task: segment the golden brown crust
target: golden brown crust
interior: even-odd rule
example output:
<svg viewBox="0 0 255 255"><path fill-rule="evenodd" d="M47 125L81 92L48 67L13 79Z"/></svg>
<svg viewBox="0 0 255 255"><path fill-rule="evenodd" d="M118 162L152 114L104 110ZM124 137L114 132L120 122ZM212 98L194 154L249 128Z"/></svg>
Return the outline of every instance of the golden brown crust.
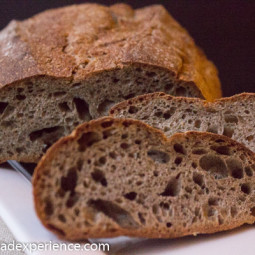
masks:
<svg viewBox="0 0 255 255"><path fill-rule="evenodd" d="M254 153L241 144L227 137L211 133L190 131L185 133L178 133L169 138L164 135L164 133L140 121L132 119L118 119L110 117L105 117L85 123L77 127L72 134L66 137L62 138L49 149L36 168L33 179L33 188L34 200L37 214L44 226L58 235L61 239L65 239L66 237L47 223L46 217L42 207L42 204L40 200L40 188L38 184L41 175L46 169L47 164L53 159L60 148L64 145L78 139L84 133L92 131L100 131L102 129L102 123L113 122L114 126L128 125L135 125L143 128L157 136L162 143L171 145L172 141L180 141L186 137L199 141L206 139L210 140L210 139L214 140L221 139L228 143L229 146L234 146L238 149L243 150L244 154L248 157L248 161L255 162L255 153ZM225 223L220 225L216 222L212 222L205 225L201 225L201 227L196 226L189 229L189 231L181 231L169 234L170 233L161 233L157 235L152 231L149 228L142 231L136 230L123 230L122 228L115 226L118 229L113 233L107 233L103 230L99 233L92 234L90 238L102 236L109 237L113 237L123 235L127 235L135 237L160 238L175 238L189 235L211 233L233 229L246 223L250 224L254 223L254 217L248 214L246 218L240 217L234 220L230 223ZM76 240L80 233L76 233L68 240Z"/></svg>
<svg viewBox="0 0 255 255"><path fill-rule="evenodd" d="M148 102L153 99L157 98L161 98L165 100L170 101L172 100L186 102L188 106L188 104L192 104L197 103L201 104L205 108L210 108L215 106L219 104L231 103L238 102L242 103L246 101L247 100L255 100L255 93L243 93L235 95L230 97L226 97L214 100L213 102L208 102L208 101L197 98L176 97L166 94L162 92L154 92L156 93L151 93L143 95L138 96L122 102L113 106L109 111L109 115L114 117L115 113L116 112L120 111L126 108L130 105L133 105L138 104L144 102Z"/></svg>
<svg viewBox="0 0 255 255"><path fill-rule="evenodd" d="M181 82L195 84L207 100L221 97L221 90L216 68L195 45L191 37L168 13L162 6L156 5L134 10L126 4L120 4L107 7L95 4L82 4L46 11L22 22L12 21L0 34L0 88L13 82L33 76L43 75L68 78L76 80L82 80L92 74L136 64L155 66L166 70Z"/></svg>

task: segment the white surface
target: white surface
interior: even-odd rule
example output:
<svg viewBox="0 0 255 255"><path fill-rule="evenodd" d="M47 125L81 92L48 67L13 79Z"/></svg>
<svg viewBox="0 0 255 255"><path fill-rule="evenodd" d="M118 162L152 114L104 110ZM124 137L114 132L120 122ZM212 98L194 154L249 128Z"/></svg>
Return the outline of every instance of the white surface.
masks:
<svg viewBox="0 0 255 255"><path fill-rule="evenodd" d="M187 237L174 240L146 240L126 238L104 239L94 241L104 241L109 242L112 248L110 254L135 255L164 255L168 254L181 255L188 255L192 254L201 255L213 255L217 254L232 255L241 255L239 254L251 255L255 255L255 230L254 225L250 226L245 226L235 230L211 235L206 235L195 237ZM59 240L42 226L34 212L31 186L24 178L14 171L4 169L0 169L0 215L13 234L17 241L26 242L31 242L38 241L42 242L51 241L57 241ZM82 253L74 252L69 254L103 254L98 252L84 252ZM54 252L54 254L67 254L63 252L60 253ZM42 254L51 254L43 252Z"/></svg>

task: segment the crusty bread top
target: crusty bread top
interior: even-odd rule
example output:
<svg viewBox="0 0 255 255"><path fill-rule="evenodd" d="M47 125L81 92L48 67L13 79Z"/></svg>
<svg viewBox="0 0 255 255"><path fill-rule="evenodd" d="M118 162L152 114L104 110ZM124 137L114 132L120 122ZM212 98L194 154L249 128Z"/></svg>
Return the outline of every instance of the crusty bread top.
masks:
<svg viewBox="0 0 255 255"><path fill-rule="evenodd" d="M80 80L92 73L119 68L132 64L140 64L157 66L167 70L180 81L195 83L204 97L208 100L220 97L221 91L216 68L195 45L191 37L168 13L162 6L156 5L134 10L126 4L119 4L108 7L95 4L81 4L46 11L22 22L12 21L5 29L0 32L0 88L19 80L38 75L45 75Z"/></svg>
<svg viewBox="0 0 255 255"><path fill-rule="evenodd" d="M172 100L178 100L184 102L188 104L194 104L196 103L201 104L206 108L215 107L216 104L220 105L225 103L226 102L234 103L237 102L243 103L250 100L254 101L255 99L255 93L248 93L246 92L239 94L234 95L230 97L225 97L218 99L214 100L213 102L209 102L205 100L199 98L177 97L172 96L167 94L163 92L153 92L155 93L151 93L138 96L121 102L115 105L110 109L109 114L113 116L115 115L115 113L124 109L131 105L139 104L143 102L148 102L153 99L161 98L165 100L171 101Z"/></svg>

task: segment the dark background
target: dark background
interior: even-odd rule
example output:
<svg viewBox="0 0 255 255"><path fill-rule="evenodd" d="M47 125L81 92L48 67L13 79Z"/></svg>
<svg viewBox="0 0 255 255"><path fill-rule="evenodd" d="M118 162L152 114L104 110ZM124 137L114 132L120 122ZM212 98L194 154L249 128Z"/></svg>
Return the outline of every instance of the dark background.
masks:
<svg viewBox="0 0 255 255"><path fill-rule="evenodd" d="M215 63L219 70L219 73L222 84L224 96L228 96L242 92L255 92L255 4L255 0L177 0L155 1L151 0L135 1L130 0L128 1L122 1L130 4L134 7L139 7L151 4L163 4L176 19L187 29L193 37L198 45L203 48L207 56ZM29 17L41 11L51 8L72 4L87 2L78 0L0 0L0 29L7 25L8 22L13 19L21 20ZM108 5L116 3L118 1L101 0L91 1Z"/></svg>

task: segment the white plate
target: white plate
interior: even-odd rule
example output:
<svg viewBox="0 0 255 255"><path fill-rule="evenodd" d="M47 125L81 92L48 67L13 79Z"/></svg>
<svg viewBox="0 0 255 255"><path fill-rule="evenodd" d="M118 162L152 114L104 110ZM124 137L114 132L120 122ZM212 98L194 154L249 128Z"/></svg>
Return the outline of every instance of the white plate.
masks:
<svg viewBox="0 0 255 255"><path fill-rule="evenodd" d="M137 255L164 255L168 254L179 255L218 255L222 254L227 255L255 255L255 230L254 225L250 226L245 226L232 231L210 235L202 235L195 237L188 237L172 240L152 240L128 238L123 237L111 239L107 239L93 240L94 242L103 241L110 243L111 249L110 254ZM5 169L0 169L0 215L13 234L17 241L24 242L41 242L54 241L59 242L59 240L42 226L34 212L32 196L32 190L31 186L24 177L11 170ZM101 252L70 252L69 254L104 254ZM58 253L54 252L54 254L68 253ZM39 254L46 254L45 252Z"/></svg>

